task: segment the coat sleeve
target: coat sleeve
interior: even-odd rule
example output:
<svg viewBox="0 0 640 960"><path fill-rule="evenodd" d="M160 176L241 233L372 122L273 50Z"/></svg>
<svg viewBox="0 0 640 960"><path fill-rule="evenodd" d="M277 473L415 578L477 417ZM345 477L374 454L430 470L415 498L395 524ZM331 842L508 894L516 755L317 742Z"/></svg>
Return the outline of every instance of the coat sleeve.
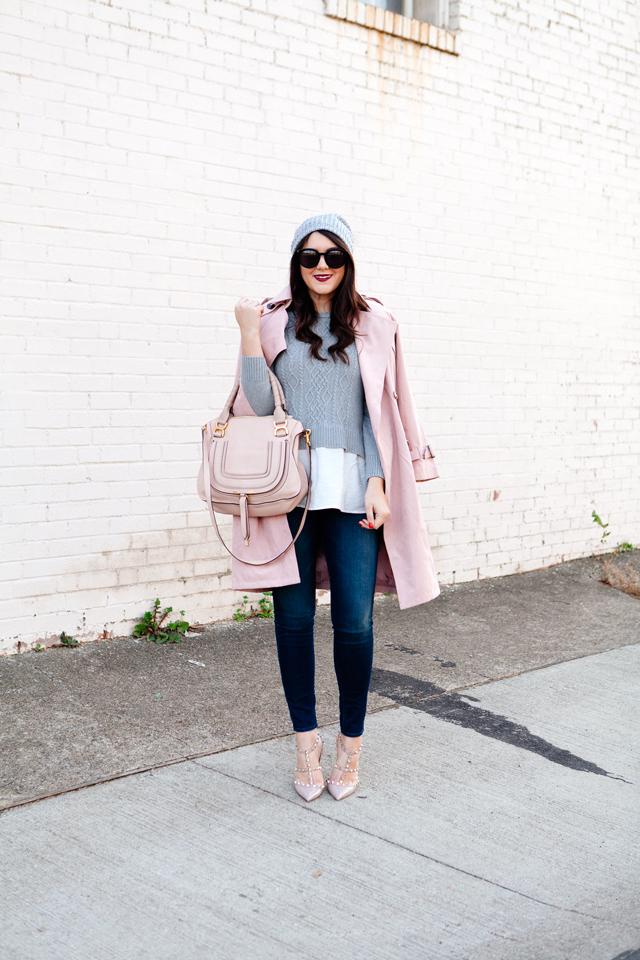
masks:
<svg viewBox="0 0 640 960"><path fill-rule="evenodd" d="M414 400L409 383L398 328L395 339L396 387L395 391L400 415L408 444L416 481L420 482L438 478L439 474L435 463L434 454L426 440L425 435L419 420Z"/></svg>

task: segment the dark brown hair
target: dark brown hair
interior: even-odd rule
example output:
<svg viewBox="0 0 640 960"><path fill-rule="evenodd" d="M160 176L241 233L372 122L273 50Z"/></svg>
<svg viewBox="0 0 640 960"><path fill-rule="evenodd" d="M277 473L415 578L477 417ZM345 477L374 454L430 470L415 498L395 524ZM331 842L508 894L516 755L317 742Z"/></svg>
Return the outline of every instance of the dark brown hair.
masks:
<svg viewBox="0 0 640 960"><path fill-rule="evenodd" d="M370 309L355 287L355 266L351 254L341 239L326 229L313 232L318 232L332 241L336 246L345 251L345 272L342 282L333 294L331 308L330 331L336 336L336 342L329 347L328 351L335 363L339 357L345 363L350 363L346 350L355 340L358 313ZM292 294L292 306L296 314L296 339L309 344L309 354L317 360L327 360L319 354L323 339L312 329L318 316L309 290L302 277L297 254L306 244L309 234L299 244L291 260L290 269L290 282Z"/></svg>

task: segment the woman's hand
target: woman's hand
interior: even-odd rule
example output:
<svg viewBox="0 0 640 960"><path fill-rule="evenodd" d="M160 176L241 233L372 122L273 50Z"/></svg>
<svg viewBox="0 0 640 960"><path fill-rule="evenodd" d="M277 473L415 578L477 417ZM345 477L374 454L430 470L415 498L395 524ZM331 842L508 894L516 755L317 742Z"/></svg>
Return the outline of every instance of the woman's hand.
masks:
<svg viewBox="0 0 640 960"><path fill-rule="evenodd" d="M262 356L262 351L259 334L260 330L260 320L264 311L264 306L257 301L242 297L235 306L235 317L241 332L242 352L243 356Z"/></svg>
<svg viewBox="0 0 640 960"><path fill-rule="evenodd" d="M368 483L365 495L365 508L367 516L366 520L360 521L360 526L366 529L379 529L384 523L390 514L389 505L384 490L384 482L382 478L378 477L370 477Z"/></svg>

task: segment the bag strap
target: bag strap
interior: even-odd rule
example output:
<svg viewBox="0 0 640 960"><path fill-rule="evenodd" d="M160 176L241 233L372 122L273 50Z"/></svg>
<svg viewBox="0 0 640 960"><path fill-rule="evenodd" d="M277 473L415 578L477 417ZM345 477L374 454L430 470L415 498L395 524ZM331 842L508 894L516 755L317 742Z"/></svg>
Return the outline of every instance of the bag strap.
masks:
<svg viewBox="0 0 640 960"><path fill-rule="evenodd" d="M284 393L283 389L278 379L268 366L267 368L274 402L274 411L273 416L275 420L282 421L288 414ZM233 406L240 388L240 377L235 382L219 417L216 422L216 430L221 430L223 434L229 419L233 414Z"/></svg>
<svg viewBox="0 0 640 960"><path fill-rule="evenodd" d="M311 450L308 437L306 437L309 465L308 491L306 503L301 521L297 532L285 549L275 556L265 561L252 561L236 556L224 541L218 527L211 497L211 485L209 457L205 448L205 435L204 430L202 440L203 450L204 483L207 503L211 519L217 535L225 550L235 559L242 563L254 566L266 565L280 558L294 545L301 533L305 523L309 507L312 484L312 465Z"/></svg>

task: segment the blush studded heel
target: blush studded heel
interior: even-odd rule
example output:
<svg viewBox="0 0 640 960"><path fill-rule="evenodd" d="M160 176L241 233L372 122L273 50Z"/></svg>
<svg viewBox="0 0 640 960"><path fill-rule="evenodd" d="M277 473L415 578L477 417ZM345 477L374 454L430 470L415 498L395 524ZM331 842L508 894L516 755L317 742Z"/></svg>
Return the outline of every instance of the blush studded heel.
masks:
<svg viewBox="0 0 640 960"><path fill-rule="evenodd" d="M305 767L303 768L296 767L296 775L301 774L306 774L306 781L298 778L294 779L294 788L300 797L302 797L306 802L310 802L318 798L322 793L324 789L324 776L321 784L314 783L313 776L314 771L323 770L320 765L324 744L319 734L317 734L314 744L311 748L304 750L296 747L297 753L304 757ZM319 746L318 766L311 766L311 755Z"/></svg>
<svg viewBox="0 0 640 960"><path fill-rule="evenodd" d="M346 747L341 732L336 741L336 750L342 750L347 756L347 762L345 766L342 766L336 762L335 768L341 771L340 779L336 780L330 778L326 781L328 790L334 799L338 801L346 798L354 793L359 783L359 779L357 774L358 768L352 765L353 758L358 756L361 752L362 746L353 751L349 751ZM352 773L356 773L356 780L345 783L345 775Z"/></svg>

